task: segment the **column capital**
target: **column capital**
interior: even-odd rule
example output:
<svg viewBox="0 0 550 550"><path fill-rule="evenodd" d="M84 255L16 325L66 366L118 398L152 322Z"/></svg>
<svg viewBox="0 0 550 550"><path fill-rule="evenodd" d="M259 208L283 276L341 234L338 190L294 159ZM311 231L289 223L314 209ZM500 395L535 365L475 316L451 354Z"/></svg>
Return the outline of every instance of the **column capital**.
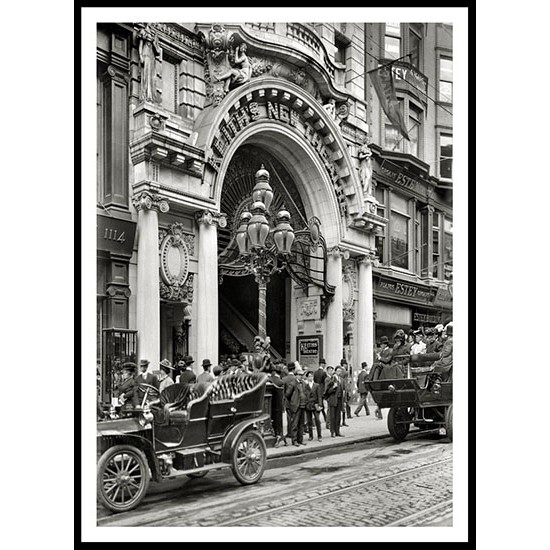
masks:
<svg viewBox="0 0 550 550"><path fill-rule="evenodd" d="M346 260L350 258L350 253L348 249L346 249L340 245L337 245L327 249L328 254L334 258L336 258L335 259L339 257Z"/></svg>
<svg viewBox="0 0 550 550"><path fill-rule="evenodd" d="M358 256L356 259L357 264L360 265L362 264L367 266L371 265L375 264L374 263L377 259L377 255L375 250L367 250L364 255Z"/></svg>
<svg viewBox="0 0 550 550"><path fill-rule="evenodd" d="M132 202L136 210L155 210L160 212L165 213L169 211L169 204L167 199L158 194L151 193L147 191L143 191L133 196Z"/></svg>
<svg viewBox="0 0 550 550"><path fill-rule="evenodd" d="M227 226L227 218L226 214L217 212L210 210L203 210L195 213L195 219L200 226L200 224L211 225L216 225L223 229Z"/></svg>
<svg viewBox="0 0 550 550"><path fill-rule="evenodd" d="M424 210L433 214L435 212L435 208L431 205L427 205L420 210Z"/></svg>

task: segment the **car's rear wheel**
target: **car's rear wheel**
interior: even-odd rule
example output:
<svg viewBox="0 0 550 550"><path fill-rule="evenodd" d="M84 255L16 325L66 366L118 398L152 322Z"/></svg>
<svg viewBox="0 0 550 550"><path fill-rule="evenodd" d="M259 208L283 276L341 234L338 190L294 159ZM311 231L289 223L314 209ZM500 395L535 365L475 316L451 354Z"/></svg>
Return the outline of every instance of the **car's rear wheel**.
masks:
<svg viewBox="0 0 550 550"><path fill-rule="evenodd" d="M133 509L141 502L147 491L150 479L150 474L147 460L143 452L139 449L130 445L118 445L108 449L101 457L98 463L97 486L99 500L106 508L114 512L123 512Z"/></svg>
<svg viewBox="0 0 550 550"><path fill-rule="evenodd" d="M411 418L406 408L397 408L395 407L390 409L387 422L389 433L395 440L400 441L404 440L410 429Z"/></svg>
<svg viewBox="0 0 550 550"><path fill-rule="evenodd" d="M262 437L258 432L250 430L242 433L239 437L233 449L231 460L231 468L236 479L243 485L254 484L261 478L265 469L267 457L267 451L265 443Z"/></svg>

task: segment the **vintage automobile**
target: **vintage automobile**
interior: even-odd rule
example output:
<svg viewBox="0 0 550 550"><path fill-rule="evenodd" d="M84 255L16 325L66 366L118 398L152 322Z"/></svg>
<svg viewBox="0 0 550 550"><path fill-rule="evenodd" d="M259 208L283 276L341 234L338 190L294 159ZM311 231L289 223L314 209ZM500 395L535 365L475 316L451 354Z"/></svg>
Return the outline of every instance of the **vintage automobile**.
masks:
<svg viewBox="0 0 550 550"><path fill-rule="evenodd" d="M138 385L139 405L111 408L104 419L97 419L97 480L98 500L105 507L114 512L128 511L138 506L147 492L151 477L155 481L182 476L202 477L213 469L231 468L236 479L243 485L254 484L260 480L265 469L267 452L261 429L270 416L264 412L264 397L267 374L259 373L224 374L208 386L200 384L191 385L175 384L159 393L155 387L144 384Z"/></svg>
<svg viewBox="0 0 550 550"><path fill-rule="evenodd" d="M433 372L433 362L439 358L439 354L411 355L405 377L384 378L368 382L369 391L377 405L381 408L389 408L387 422L389 433L395 440L400 441L404 440L413 425L420 430L440 429L452 441L453 430L452 423L453 408L452 401L452 376L446 381L441 381L440 377Z"/></svg>

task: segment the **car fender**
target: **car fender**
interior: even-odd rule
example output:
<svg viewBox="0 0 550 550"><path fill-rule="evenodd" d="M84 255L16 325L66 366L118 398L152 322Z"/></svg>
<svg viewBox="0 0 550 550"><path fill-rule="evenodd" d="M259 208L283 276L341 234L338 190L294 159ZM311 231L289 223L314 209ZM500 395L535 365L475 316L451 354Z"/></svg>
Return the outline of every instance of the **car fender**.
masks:
<svg viewBox="0 0 550 550"><path fill-rule="evenodd" d="M222 444L221 455L221 462L230 462L232 452L240 435L246 430L251 429L259 430L258 424L270 419L270 415L266 413L254 418L244 420L232 427L226 435Z"/></svg>
<svg viewBox="0 0 550 550"><path fill-rule="evenodd" d="M139 434L133 434L120 432L116 434L108 433L109 437L105 437L102 442L98 440L98 446L101 445L101 454L103 454L107 449L120 444L126 444L134 446L144 452L148 461L149 466L151 470L152 477L154 481L160 481L162 477L159 464L154 449L153 443ZM98 436L103 434L98 434Z"/></svg>

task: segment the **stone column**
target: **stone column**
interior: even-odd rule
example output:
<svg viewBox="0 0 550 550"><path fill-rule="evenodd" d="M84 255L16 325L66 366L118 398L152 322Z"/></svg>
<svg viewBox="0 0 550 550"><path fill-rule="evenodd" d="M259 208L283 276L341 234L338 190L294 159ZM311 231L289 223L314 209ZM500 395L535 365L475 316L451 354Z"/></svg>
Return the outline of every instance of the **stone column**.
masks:
<svg viewBox="0 0 550 550"><path fill-rule="evenodd" d="M328 308L326 324L326 331L325 358L328 365L335 366L339 364L343 354L343 313L342 290L342 259L345 253L340 247L337 246L329 250L327 268L327 275L328 283L336 287L334 297Z"/></svg>
<svg viewBox="0 0 550 550"><path fill-rule="evenodd" d="M359 363L366 361L370 370L373 363L374 339L373 298L372 273L372 267L375 255L371 250L364 256L358 258L358 315L356 344L357 348L357 356Z"/></svg>
<svg viewBox="0 0 550 550"><path fill-rule="evenodd" d="M138 212L138 228L137 289L136 298L138 342L138 364L141 359L146 359L150 361L149 370L156 370L160 357L160 303L159 280L158 217L159 210L164 213L169 210L168 201L155 194L144 191L133 198L133 203Z"/></svg>
<svg viewBox="0 0 550 550"><path fill-rule="evenodd" d="M217 225L223 228L226 224L225 216L207 210L196 213L196 220L199 226L198 249L198 272L197 295L196 299L197 305L195 326L197 335L197 345L194 369L198 371L203 359L208 358L214 364L218 364L219 342L218 333L219 329L218 312L218 291L219 287L218 276Z"/></svg>

